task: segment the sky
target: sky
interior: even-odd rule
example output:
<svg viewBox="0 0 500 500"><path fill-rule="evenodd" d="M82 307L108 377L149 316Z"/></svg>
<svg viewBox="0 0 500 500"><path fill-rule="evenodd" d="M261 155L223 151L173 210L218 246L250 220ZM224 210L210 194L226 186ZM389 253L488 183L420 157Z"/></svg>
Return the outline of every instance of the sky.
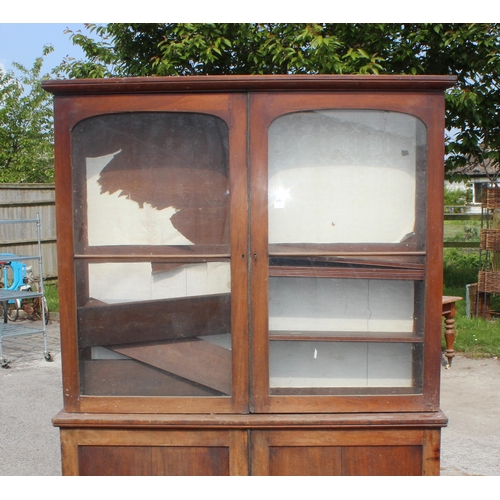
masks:
<svg viewBox="0 0 500 500"><path fill-rule="evenodd" d="M30 69L36 58L42 56L44 45L50 44L54 46L54 51L44 58L43 74L48 73L56 66L61 63L65 56L70 56L79 59L85 55L80 47L73 45L68 34L63 34L66 28L76 31L81 30L84 34L88 32L82 23L0 23L0 65L6 70L14 70L12 63L17 62Z"/></svg>
<svg viewBox="0 0 500 500"><path fill-rule="evenodd" d="M233 22L227 19L220 19L220 12L230 12L232 16L238 16L237 9L231 0L215 0L211 3L204 0L192 0L174 5L170 2L161 3L156 0L141 0L139 9L136 3L130 2L128 4L114 0L87 0L83 3L76 4L61 0L47 0L43 1L25 0L20 4L4 1L0 9L0 65L6 70L12 69L12 62L17 62L31 69L36 58L42 56L43 45L50 44L54 45L54 51L45 58L43 73L49 72L68 55L78 59L83 58L84 54L81 48L72 44L69 35L63 33L66 28L76 31L81 30L83 34L92 35L84 26L84 22L94 22L100 24L111 22L204 22L210 21ZM224 8L226 3L231 5L231 9ZM254 0L257 4L268 0ZM243 20L234 18L235 23ZM218 11L214 6L219 5Z"/></svg>
<svg viewBox="0 0 500 500"><path fill-rule="evenodd" d="M123 4L115 1L91 0L75 5L62 0L49 0L41 1L25 0L20 4L10 2L0 8L0 66L7 70L12 69L12 62L19 62L30 69L36 57L41 56L44 44L52 44L55 50L45 58L43 73L49 72L67 56L81 59L84 55L80 47L73 45L68 34L63 34L66 28L75 31L81 30L85 34L90 35L83 22L107 23L112 22L259 22L301 22L315 20L330 22L371 22L376 21L397 22L412 11L405 12L400 0L381 0L364 4L361 10L330 0L318 0L313 4L308 4L306 20L303 9L297 10L290 6L284 11L279 1L274 3L267 0L253 0L251 12L232 0L190 0L173 6L172 2L161 3L154 0L141 0L139 10L134 3ZM469 12L464 20L459 8L452 14L447 10L446 17L436 20L436 0L420 0L426 5L435 5L429 10L424 9L426 19L415 18L416 13L411 14L411 22L475 22ZM489 11L497 18L500 14L500 2ZM481 3L487 0L475 0ZM428 12L433 12L431 19Z"/></svg>

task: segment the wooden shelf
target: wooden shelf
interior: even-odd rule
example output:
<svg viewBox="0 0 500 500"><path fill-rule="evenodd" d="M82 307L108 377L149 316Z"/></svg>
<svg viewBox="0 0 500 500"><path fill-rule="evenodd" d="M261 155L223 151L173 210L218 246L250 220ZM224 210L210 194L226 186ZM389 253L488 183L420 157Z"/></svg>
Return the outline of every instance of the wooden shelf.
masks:
<svg viewBox="0 0 500 500"><path fill-rule="evenodd" d="M135 260L145 260L154 262L177 259L180 261L191 262L192 260L202 262L221 259L229 259L231 255L229 245L179 245L175 246L159 245L110 245L108 246L90 246L75 254L75 259L87 259L92 260L99 259L112 261Z"/></svg>
<svg viewBox="0 0 500 500"><path fill-rule="evenodd" d="M421 244L416 244L412 239L404 242L394 243L275 243L269 244L269 254L273 256L334 256L357 256L362 257L366 256L389 257L417 257L426 255L425 250Z"/></svg>
<svg viewBox="0 0 500 500"><path fill-rule="evenodd" d="M111 304L104 304L100 302L91 300L87 307L79 307L77 315L79 328L79 337L80 347L100 346L136 343L139 331L141 342L150 342L171 340L202 335L227 334L230 327L231 307L231 294L218 294L214 295Z"/></svg>
<svg viewBox="0 0 500 500"><path fill-rule="evenodd" d="M227 395L231 393L231 351L198 338L188 340L165 342L150 344L142 344L110 347L113 351L164 371L170 373Z"/></svg>
<svg viewBox="0 0 500 500"><path fill-rule="evenodd" d="M318 395L326 396L330 395L345 396L349 395L354 396L383 395L403 395L420 394L422 391L421 387L343 387L321 388L314 387L302 388L286 388L274 387L270 389L270 393L273 395L291 396L292 395L304 397Z"/></svg>
<svg viewBox="0 0 500 500"><path fill-rule="evenodd" d="M274 341L286 341L290 340L297 341L322 341L345 342L373 342L396 343L422 343L424 340L423 336L415 334L414 332L361 332L349 331L345 332L327 331L275 331L269 331L269 340Z"/></svg>
<svg viewBox="0 0 500 500"><path fill-rule="evenodd" d="M271 266L280 266L284 265L309 267L354 266L360 266L378 268L393 268L425 270L425 255L410 255L398 253L382 254L366 252L360 253L346 253L340 252L333 254L326 252L323 254L311 253L306 252L302 255L271 254L269 262Z"/></svg>
<svg viewBox="0 0 500 500"><path fill-rule="evenodd" d="M419 281L424 279L425 274L424 270L412 269L395 269L373 268L349 267L306 267L284 266L269 266L269 277L308 277L327 278L350 279L408 280L413 281Z"/></svg>

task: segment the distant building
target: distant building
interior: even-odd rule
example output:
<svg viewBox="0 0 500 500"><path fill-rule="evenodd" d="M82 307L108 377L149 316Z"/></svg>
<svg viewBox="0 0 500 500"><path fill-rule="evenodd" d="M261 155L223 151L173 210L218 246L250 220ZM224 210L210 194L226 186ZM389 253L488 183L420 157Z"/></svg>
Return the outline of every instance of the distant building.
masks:
<svg viewBox="0 0 500 500"><path fill-rule="evenodd" d="M467 211L471 213L480 213L481 209L482 195L483 189L493 182L500 183L500 171L497 167L492 167L488 165L484 166L476 164L469 164L464 167L457 169L455 173L467 176L470 180L466 181L451 183L445 180L445 186L449 189L471 189L472 195L472 201L469 206Z"/></svg>

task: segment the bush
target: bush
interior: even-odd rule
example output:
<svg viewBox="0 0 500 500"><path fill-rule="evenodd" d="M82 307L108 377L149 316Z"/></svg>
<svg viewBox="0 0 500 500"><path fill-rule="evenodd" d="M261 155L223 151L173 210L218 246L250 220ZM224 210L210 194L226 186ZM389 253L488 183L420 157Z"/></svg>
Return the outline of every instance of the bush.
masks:
<svg viewBox="0 0 500 500"><path fill-rule="evenodd" d="M470 249L444 248L444 283L445 287L460 288L472 283L476 283L478 278L479 262L479 253L475 250Z"/></svg>
<svg viewBox="0 0 500 500"><path fill-rule="evenodd" d="M461 213L461 211L459 207L463 207L468 204L472 202L472 193L471 189L465 189L461 188L455 189L451 189L445 186L444 193L444 203L445 207L456 207L447 211L450 212Z"/></svg>

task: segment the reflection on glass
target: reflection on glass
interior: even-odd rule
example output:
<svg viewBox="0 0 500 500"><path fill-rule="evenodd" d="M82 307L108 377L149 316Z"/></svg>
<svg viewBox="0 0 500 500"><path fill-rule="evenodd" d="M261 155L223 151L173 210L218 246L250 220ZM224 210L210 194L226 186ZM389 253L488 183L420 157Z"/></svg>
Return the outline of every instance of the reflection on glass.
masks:
<svg viewBox="0 0 500 500"><path fill-rule="evenodd" d="M424 126L417 118L400 113L379 111L326 110L287 114L278 118L269 127L269 243L393 243L404 241L415 232L415 215L417 168L425 141Z"/></svg>
<svg viewBox="0 0 500 500"><path fill-rule="evenodd" d="M72 131L73 163L75 194L75 246L82 254L96 252L102 256L94 260L77 259L77 293L81 391L87 395L161 396L229 396L231 392L231 282L229 252L229 193L228 126L219 117L198 113L145 112L102 115L83 120ZM215 261L209 256L215 253L229 256ZM146 262L144 255L150 254L158 258ZM160 262L158 255L171 255ZM89 247L109 247L89 251ZM130 255L140 255L140 259L130 259ZM107 258L104 251L118 259ZM216 245L226 249L214 251Z"/></svg>
<svg viewBox="0 0 500 500"><path fill-rule="evenodd" d="M219 117L194 113L135 113L97 116L80 122L73 131L73 160L78 170L84 171L87 190L86 199L81 202L87 206L88 244L92 246L119 245L208 245L228 243L229 226L228 127ZM112 220L106 225L103 214L113 214ZM77 221L78 228L82 221Z"/></svg>
<svg viewBox="0 0 500 500"><path fill-rule="evenodd" d="M231 394L231 324L230 301L230 265L228 261L188 264L137 262L115 263L87 263L89 297L78 310L79 343L82 368L82 393L87 395L218 396ZM87 287L81 286L81 294ZM81 295L78 302L83 302Z"/></svg>

